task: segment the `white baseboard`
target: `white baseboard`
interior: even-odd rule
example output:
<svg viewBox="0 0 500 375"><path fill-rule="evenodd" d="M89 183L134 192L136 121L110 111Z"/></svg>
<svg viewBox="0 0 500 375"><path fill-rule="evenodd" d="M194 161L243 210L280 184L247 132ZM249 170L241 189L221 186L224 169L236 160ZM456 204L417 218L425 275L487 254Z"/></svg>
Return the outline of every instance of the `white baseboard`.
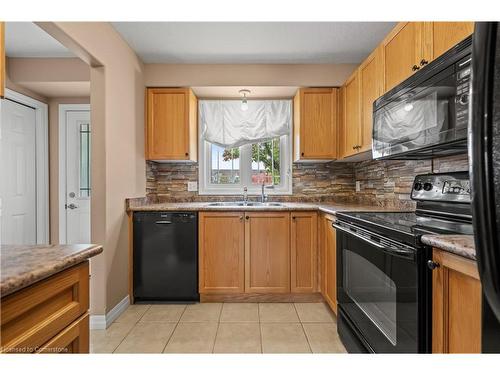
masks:
<svg viewBox="0 0 500 375"><path fill-rule="evenodd" d="M90 330L103 330L110 326L127 308L129 305L129 296L127 295L105 315L90 315Z"/></svg>

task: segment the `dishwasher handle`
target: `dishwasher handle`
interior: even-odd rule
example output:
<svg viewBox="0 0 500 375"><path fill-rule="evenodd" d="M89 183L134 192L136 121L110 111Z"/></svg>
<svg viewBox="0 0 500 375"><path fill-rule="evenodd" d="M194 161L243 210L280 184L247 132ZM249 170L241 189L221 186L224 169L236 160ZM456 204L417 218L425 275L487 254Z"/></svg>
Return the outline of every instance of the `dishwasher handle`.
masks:
<svg viewBox="0 0 500 375"><path fill-rule="evenodd" d="M156 221L155 224L162 225L167 225L172 224L172 221L166 220L158 220L160 221Z"/></svg>

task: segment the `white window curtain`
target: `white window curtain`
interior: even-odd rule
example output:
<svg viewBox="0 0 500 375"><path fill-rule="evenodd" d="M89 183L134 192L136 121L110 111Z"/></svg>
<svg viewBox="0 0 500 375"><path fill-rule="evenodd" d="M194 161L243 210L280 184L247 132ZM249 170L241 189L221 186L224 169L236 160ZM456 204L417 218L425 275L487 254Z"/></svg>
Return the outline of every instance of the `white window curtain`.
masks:
<svg viewBox="0 0 500 375"><path fill-rule="evenodd" d="M225 148L231 148L253 143L264 142L277 137L290 134L291 124L291 100L248 100L248 108L245 112L241 108L241 100L199 100L199 106L200 122L202 135L202 139Z"/></svg>

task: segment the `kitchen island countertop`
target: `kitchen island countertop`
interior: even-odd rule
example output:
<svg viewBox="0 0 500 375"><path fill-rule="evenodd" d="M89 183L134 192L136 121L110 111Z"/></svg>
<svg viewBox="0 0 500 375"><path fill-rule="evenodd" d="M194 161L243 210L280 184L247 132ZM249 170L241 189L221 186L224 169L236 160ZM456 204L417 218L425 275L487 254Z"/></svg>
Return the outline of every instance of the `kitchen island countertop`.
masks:
<svg viewBox="0 0 500 375"><path fill-rule="evenodd" d="M51 276L61 271L86 260L91 257L100 254L103 250L102 246L90 244L79 244L75 245L0 245L0 295L3 297Z"/></svg>

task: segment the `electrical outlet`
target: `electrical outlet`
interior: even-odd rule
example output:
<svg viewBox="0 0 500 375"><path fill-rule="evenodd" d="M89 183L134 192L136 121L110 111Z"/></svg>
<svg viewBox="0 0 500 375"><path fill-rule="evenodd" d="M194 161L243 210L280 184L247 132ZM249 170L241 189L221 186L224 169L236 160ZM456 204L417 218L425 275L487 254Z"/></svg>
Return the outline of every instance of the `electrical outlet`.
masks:
<svg viewBox="0 0 500 375"><path fill-rule="evenodd" d="M188 182L187 185L187 189L189 192L193 192L198 191L198 186L196 181L192 182Z"/></svg>
<svg viewBox="0 0 500 375"><path fill-rule="evenodd" d="M360 192L361 187L360 186L360 181L356 181L356 192Z"/></svg>

